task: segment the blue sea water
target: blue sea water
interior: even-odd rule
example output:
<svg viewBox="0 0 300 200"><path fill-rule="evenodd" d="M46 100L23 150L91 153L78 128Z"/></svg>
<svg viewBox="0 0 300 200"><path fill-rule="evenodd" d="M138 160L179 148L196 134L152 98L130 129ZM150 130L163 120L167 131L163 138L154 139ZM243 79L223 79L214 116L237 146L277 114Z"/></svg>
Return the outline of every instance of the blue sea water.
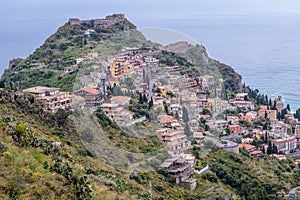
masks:
<svg viewBox="0 0 300 200"><path fill-rule="evenodd" d="M168 28L182 31L199 42L203 42L210 56L220 61L233 67L237 72L241 74L245 83L253 88L257 88L260 92L273 98L281 95L286 103L290 104L293 109L300 108L300 88L299 84L300 70L300 28L300 14L271 14L249 15L198 16L197 18L186 20L177 19L176 22L165 21L161 21L161 26Z"/></svg>
<svg viewBox="0 0 300 200"><path fill-rule="evenodd" d="M233 67L236 71L242 75L244 82L254 88L259 89L261 93L266 94L270 97L283 96L284 101L290 104L293 109L300 108L300 89L299 85L300 67L300 14L294 13L288 14L267 14L235 15L199 15L192 17L183 17L185 16L152 19L151 17L129 16L130 20L139 27L157 27L173 29L183 33L189 36L205 46L210 56L220 61ZM12 57L25 57L35 49L42 44L45 39L68 19L57 15L55 19L51 19L46 23L42 20L23 19L22 21L16 19L16 25L4 24L1 30L0 66L7 66L8 60Z"/></svg>

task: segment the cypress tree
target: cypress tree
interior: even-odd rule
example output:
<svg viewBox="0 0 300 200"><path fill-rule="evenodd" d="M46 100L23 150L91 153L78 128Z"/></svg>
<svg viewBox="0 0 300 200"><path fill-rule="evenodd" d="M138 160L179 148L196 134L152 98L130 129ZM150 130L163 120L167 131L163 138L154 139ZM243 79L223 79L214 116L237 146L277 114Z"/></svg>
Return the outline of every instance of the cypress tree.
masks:
<svg viewBox="0 0 300 200"><path fill-rule="evenodd" d="M268 142L268 133L266 132L265 134L264 143L267 144Z"/></svg>
<svg viewBox="0 0 300 200"><path fill-rule="evenodd" d="M1 80L0 83L0 88L5 88L4 80Z"/></svg>
<svg viewBox="0 0 300 200"><path fill-rule="evenodd" d="M187 123L189 120L188 112L186 108L183 106L182 113L182 117L184 122Z"/></svg>
<svg viewBox="0 0 300 200"><path fill-rule="evenodd" d="M184 132L187 136L191 136L191 131L188 123L186 123L184 128Z"/></svg>
<svg viewBox="0 0 300 200"><path fill-rule="evenodd" d="M169 113L168 108L168 106L166 102L164 101L163 100L163 104L165 112L167 115Z"/></svg>
<svg viewBox="0 0 300 200"><path fill-rule="evenodd" d="M278 109L276 108L277 106L277 102L278 101L274 100L273 110L274 110Z"/></svg>
<svg viewBox="0 0 300 200"><path fill-rule="evenodd" d="M281 113L279 112L277 112L277 119L280 120L281 118Z"/></svg>
<svg viewBox="0 0 300 200"><path fill-rule="evenodd" d="M153 98L151 96L151 98L148 105L148 110L149 110L153 107L154 103L153 102Z"/></svg>
<svg viewBox="0 0 300 200"><path fill-rule="evenodd" d="M271 145L269 145L267 149L267 154L269 155L273 153L273 149Z"/></svg>
<svg viewBox="0 0 300 200"><path fill-rule="evenodd" d="M143 97L143 103L148 101L146 94L144 92Z"/></svg>
<svg viewBox="0 0 300 200"><path fill-rule="evenodd" d="M139 103L142 104L143 102L143 100L142 93L139 93Z"/></svg>
<svg viewBox="0 0 300 200"><path fill-rule="evenodd" d="M291 111L290 106L288 103L286 109L289 111Z"/></svg>

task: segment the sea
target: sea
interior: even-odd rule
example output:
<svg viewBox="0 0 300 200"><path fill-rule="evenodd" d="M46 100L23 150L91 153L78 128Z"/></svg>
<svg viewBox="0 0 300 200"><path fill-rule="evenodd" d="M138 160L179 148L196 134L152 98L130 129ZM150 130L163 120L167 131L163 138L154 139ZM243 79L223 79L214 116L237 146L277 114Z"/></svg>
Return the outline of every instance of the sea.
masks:
<svg viewBox="0 0 300 200"><path fill-rule="evenodd" d="M273 98L281 95L286 104L290 104L292 109L296 109L300 108L300 88L299 84L300 76L300 13L269 14L265 14L261 14L209 15L199 15L185 18L185 16L156 19L131 16L128 19L141 28L156 27L169 29L177 31L205 46L210 57L233 67L243 77L243 81L254 89L258 89L261 93ZM49 35L55 32L57 28L63 24L67 19L56 18L51 20L46 24L41 21L28 22L24 19L19 23L20 27L24 29L22 33L10 28L0 31L2 37L0 52L1 57L0 62L0 66L6 67L9 59L12 57L25 57L35 49L40 46ZM156 38L158 42L160 38Z"/></svg>

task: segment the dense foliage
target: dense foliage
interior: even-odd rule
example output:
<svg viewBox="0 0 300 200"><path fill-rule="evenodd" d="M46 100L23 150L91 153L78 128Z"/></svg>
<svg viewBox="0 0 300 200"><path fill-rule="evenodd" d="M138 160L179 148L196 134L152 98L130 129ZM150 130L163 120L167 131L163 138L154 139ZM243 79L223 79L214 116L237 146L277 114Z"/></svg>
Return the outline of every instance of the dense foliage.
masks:
<svg viewBox="0 0 300 200"><path fill-rule="evenodd" d="M287 189L291 188L297 181L292 181L290 176L282 171L279 164L278 166L278 160L274 160L266 155L263 159L248 156L248 153L242 151L242 155L238 155L236 154L223 151L218 151L211 154L207 157L206 162L209 162L211 167L211 171L215 173L219 180L235 189L238 194L244 199L274 199L274 197L283 193L284 194Z"/></svg>
<svg viewBox="0 0 300 200"><path fill-rule="evenodd" d="M117 146L130 152L139 153L141 153L154 152L163 147L162 143L159 140L156 136L154 136L143 138L139 138L131 136L127 134L118 126L116 122L112 121L101 109L95 110L95 114L101 126L107 135L109 139L114 142Z"/></svg>

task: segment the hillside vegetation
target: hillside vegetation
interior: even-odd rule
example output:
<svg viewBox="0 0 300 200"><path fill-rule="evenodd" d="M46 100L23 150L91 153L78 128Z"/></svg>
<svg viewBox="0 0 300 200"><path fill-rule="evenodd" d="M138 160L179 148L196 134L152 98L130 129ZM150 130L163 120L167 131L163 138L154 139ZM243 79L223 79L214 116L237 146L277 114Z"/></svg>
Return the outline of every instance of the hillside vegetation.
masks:
<svg viewBox="0 0 300 200"><path fill-rule="evenodd" d="M190 63L195 66L199 66L198 71L203 74L207 74L215 76L219 78L223 78L225 88L236 92L241 91L242 87L241 83L242 79L241 75L235 72L233 68L209 57L206 50L204 46L200 45L192 45L186 42L176 42L178 43L171 44L166 46L165 49L176 53L180 56L184 58Z"/></svg>
<svg viewBox="0 0 300 200"><path fill-rule="evenodd" d="M43 45L37 49L27 58L12 63L2 76L2 80L9 86L11 82L15 83L20 82L22 89L39 85L55 87L59 87L66 91L72 91L77 73L75 72L68 74L61 73L61 70L65 67L71 65L76 64L76 58L87 55L89 53L99 53L104 62L108 58L114 55L124 47L138 47L151 44L134 28L136 27L127 20L121 24L119 23L106 28L95 28L96 32L90 36L84 34L89 27L74 25L67 23L61 27L45 41ZM124 29L125 26L129 28L125 33Z"/></svg>
<svg viewBox="0 0 300 200"><path fill-rule="evenodd" d="M159 168L160 163L169 157L163 144L153 133L161 126L150 120L140 122L131 127L121 129L119 125L106 116L100 108L95 111L80 109L76 107L70 112L60 109L55 113L44 112L32 95L26 94L14 86L18 81L22 89L37 85L59 87L63 90L72 91L77 72L66 74L60 73L64 67L75 63L76 58L91 52L97 52L104 62L124 47L162 47L146 40L129 21L124 21L105 29L97 29L95 34L87 36L83 33L90 27L67 24L59 28L57 32L47 39L43 45L27 58L22 60L15 60L4 74L0 86L0 199L146 199L171 199L284 199L280 196L285 194L299 182L300 172L294 172L295 164L289 159L282 161L266 156L262 158L250 157L245 150L241 148L241 154L230 153L218 148L212 144L196 145L191 152L198 160L195 168L199 170L208 165L210 169L207 173L193 175L197 182L197 188L192 191L183 185L178 185L172 176L165 170ZM200 75L211 74L224 79L224 84L227 90L234 91L241 91L241 77L230 67L209 58L204 47L199 45L193 46L186 43L179 43L164 47L160 55L156 55L162 66L181 65L180 73L191 77ZM137 117L150 115L148 102L143 102L137 97L130 102L129 108ZM79 65L81 71L84 66Z"/></svg>
<svg viewBox="0 0 300 200"><path fill-rule="evenodd" d="M84 32L91 27L87 26L72 25L68 22L61 27L45 41L43 45L35 50L29 57L19 60L14 60L9 67L4 73L1 78L8 86L12 83L19 83L22 89L38 85L55 87L59 87L66 91L72 91L74 82L76 78L77 72L73 72L69 74L60 73L64 67L76 64L76 58L87 55L89 53L98 53L103 62L115 55L124 47L153 47L168 50L159 58L163 59L162 63L170 65L178 63L184 67L185 72L193 71L193 75L206 74L211 74L219 78L224 78L225 88L234 91L241 91L241 76L235 72L232 68L208 57L204 47L199 45L194 46L183 42L170 45L164 47L147 40L136 28L133 24L126 19L123 23L119 23L105 28L95 28L95 33L88 36ZM168 60L169 56L173 56L173 60ZM79 66L82 71L84 66Z"/></svg>
<svg viewBox="0 0 300 200"><path fill-rule="evenodd" d="M251 157L244 151L239 155L214 148L208 155L199 159L198 167L203 167L207 164L211 166L211 171L202 175L194 175L198 185L195 191L191 191L183 186L175 184L175 180L163 170L136 170L132 168L128 171L121 171L105 160L107 156L100 152L94 152L87 148L81 134L76 127L77 119L71 116L76 113L67 113L61 110L55 114L44 113L34 101L32 96L8 90L0 90L0 172L0 198L5 199L106 199L149 199L149 180L153 184L153 199L199 199L208 197L242 199L272 199L276 196L283 194L296 185L300 175L285 172L291 169L291 163L274 160L266 156L262 159ZM110 137L120 148L124 148L130 151L147 151L154 148L161 148L160 143L153 140L143 140L144 146L140 146L142 139L132 138L136 142L131 142L130 136L122 135L115 135L121 133L117 125L109 125L110 120L100 117L101 112L97 111L96 115L103 130L98 129L98 134ZM194 149L194 155L200 155L203 149ZM118 138L123 138L122 143L118 143Z"/></svg>

